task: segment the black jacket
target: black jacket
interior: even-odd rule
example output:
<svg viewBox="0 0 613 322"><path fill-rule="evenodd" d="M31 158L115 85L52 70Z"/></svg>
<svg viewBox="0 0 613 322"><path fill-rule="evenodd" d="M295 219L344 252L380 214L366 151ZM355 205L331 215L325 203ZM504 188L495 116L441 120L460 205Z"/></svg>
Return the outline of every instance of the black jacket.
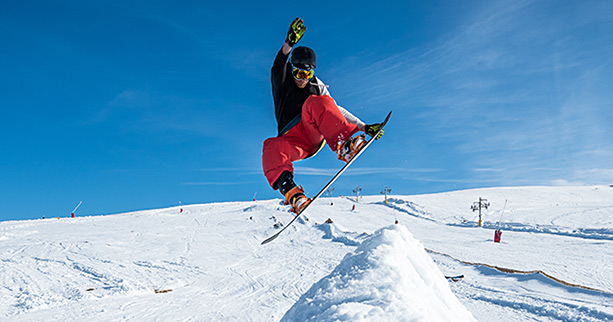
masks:
<svg viewBox="0 0 613 322"><path fill-rule="evenodd" d="M275 115L278 126L278 135L281 136L300 121L302 106L308 97L312 95L321 95L327 92L322 82L315 77L311 79L305 88L301 89L296 86L292 74L292 67L288 60L289 55L284 55L281 49L276 56L271 71L272 90L275 109Z"/></svg>

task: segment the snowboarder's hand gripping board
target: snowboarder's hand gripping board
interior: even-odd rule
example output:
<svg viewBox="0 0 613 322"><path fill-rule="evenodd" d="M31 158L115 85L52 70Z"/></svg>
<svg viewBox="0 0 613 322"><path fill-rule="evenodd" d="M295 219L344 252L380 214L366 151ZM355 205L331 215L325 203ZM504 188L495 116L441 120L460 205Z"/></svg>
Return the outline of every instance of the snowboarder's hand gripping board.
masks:
<svg viewBox="0 0 613 322"><path fill-rule="evenodd" d="M373 124L367 125L365 127L365 133L372 137L376 140L380 139L384 133L383 129L383 123L377 123Z"/></svg>

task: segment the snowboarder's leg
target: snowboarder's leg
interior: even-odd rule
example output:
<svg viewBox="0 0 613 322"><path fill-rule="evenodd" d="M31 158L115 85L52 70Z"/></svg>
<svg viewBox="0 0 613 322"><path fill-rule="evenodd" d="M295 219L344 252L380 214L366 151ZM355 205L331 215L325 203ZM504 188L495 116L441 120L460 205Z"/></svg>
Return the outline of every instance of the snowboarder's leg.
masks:
<svg viewBox="0 0 613 322"><path fill-rule="evenodd" d="M293 180L293 170L292 161L303 159L309 156L310 150L302 148L294 143L293 145L289 137L284 136L268 139L264 142L263 155L263 166L264 172L272 188L279 191L285 197L285 201L292 206L294 212L297 214L309 203L309 199L305 195L302 187L297 186Z"/></svg>
<svg viewBox="0 0 613 322"><path fill-rule="evenodd" d="M318 133L307 133L301 123L299 123L283 135L279 137L275 137L265 140L263 148L262 161L264 173L269 183L273 189L280 189L274 184L283 172L287 171L293 175L293 167L292 162L308 158L318 151L323 139L322 135Z"/></svg>
<svg viewBox="0 0 613 322"><path fill-rule="evenodd" d="M327 95L312 95L303 103L301 123L305 131L310 137L318 133L324 137L332 150L336 151L339 143L348 141L354 133L359 131L357 126L348 122L342 114L333 98Z"/></svg>
<svg viewBox="0 0 613 322"><path fill-rule="evenodd" d="M274 188L279 190L284 197L286 202L292 206L294 212L298 214L307 206L310 201L306 196L302 187L301 186L297 186L293 180L293 174L288 171L284 171L273 185Z"/></svg>
<svg viewBox="0 0 613 322"><path fill-rule="evenodd" d="M269 183L273 189L277 189L274 184L283 172L293 173L293 168L292 161L298 160L301 154L301 148L291 144L286 137L282 136L280 137L276 137L270 138L264 141L262 159L262 164L264 173Z"/></svg>

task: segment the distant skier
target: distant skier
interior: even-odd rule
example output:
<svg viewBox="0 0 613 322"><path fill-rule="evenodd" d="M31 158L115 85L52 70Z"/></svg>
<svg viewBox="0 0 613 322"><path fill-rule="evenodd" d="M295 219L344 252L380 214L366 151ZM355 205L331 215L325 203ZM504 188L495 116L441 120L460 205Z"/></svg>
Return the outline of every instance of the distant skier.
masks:
<svg viewBox="0 0 613 322"><path fill-rule="evenodd" d="M316 56L311 48L299 46L291 50L302 37L306 29L301 18L296 18L291 24L284 44L276 56L271 71L272 90L279 136L264 140L262 158L264 174L272 188L280 191L295 213L299 213L310 201L304 194L304 190L293 181L293 167L292 162L312 157L327 143L342 161L349 162L366 142L364 133L351 138L357 131L362 131L371 136L375 136L381 127L380 123L367 125L342 107L338 106L328 91L326 85L313 74L316 64Z"/></svg>

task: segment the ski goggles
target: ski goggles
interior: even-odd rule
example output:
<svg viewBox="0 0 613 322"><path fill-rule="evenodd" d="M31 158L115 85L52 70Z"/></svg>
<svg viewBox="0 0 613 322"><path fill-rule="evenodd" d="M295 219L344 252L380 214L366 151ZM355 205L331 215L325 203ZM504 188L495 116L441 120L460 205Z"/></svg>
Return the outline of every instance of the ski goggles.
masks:
<svg viewBox="0 0 613 322"><path fill-rule="evenodd" d="M303 69L293 66L292 67L292 74L295 79L300 80L307 80L311 79L314 75L314 69Z"/></svg>

